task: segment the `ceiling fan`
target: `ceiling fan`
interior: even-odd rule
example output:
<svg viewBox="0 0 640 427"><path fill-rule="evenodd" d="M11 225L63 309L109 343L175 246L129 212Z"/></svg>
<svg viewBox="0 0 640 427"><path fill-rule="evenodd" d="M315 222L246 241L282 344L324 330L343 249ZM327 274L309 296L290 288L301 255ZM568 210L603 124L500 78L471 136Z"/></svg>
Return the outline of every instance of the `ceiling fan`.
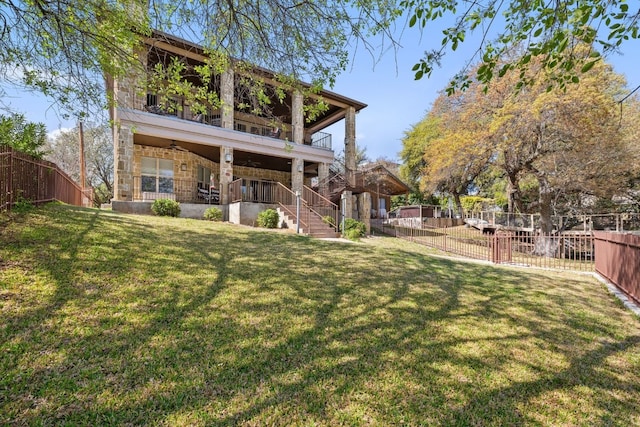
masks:
<svg viewBox="0 0 640 427"><path fill-rule="evenodd" d="M260 166L261 162L253 161L252 162L251 158L247 158L247 160L239 162L238 164L241 166L254 167Z"/></svg>
<svg viewBox="0 0 640 427"><path fill-rule="evenodd" d="M171 144L167 147L170 149L185 151L189 151L188 150L176 144L175 140L172 140Z"/></svg>

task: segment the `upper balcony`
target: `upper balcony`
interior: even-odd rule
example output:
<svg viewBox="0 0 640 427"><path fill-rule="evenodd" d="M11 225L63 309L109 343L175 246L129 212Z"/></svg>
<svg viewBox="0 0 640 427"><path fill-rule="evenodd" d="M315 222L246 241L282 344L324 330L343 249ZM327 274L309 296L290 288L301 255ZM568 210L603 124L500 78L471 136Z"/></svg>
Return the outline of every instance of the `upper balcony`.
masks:
<svg viewBox="0 0 640 427"><path fill-rule="evenodd" d="M217 127L222 127L220 110L211 111L205 114L191 112L188 106L180 105L180 100L172 100L171 104L165 106L159 105L156 95L147 94L147 102L142 111L161 116L169 116L190 122L194 122ZM293 138L290 130L283 131L281 127L272 124L264 118L236 111L234 114L234 120L233 129L236 131L290 142ZM332 151L332 135L324 132L316 132L305 136L304 141L304 145L322 149Z"/></svg>

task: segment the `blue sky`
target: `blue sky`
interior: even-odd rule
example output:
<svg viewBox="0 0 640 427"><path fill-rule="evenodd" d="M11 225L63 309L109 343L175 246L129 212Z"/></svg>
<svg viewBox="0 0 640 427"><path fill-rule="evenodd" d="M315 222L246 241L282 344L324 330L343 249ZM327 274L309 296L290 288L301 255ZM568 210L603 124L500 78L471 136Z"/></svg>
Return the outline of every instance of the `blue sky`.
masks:
<svg viewBox="0 0 640 427"><path fill-rule="evenodd" d="M429 79L424 77L416 82L411 68L418 61L425 50L436 48L442 38L438 32L430 41L424 34L421 41L411 29L403 38L404 47L397 55L397 66L392 52L385 56L381 62L372 69L371 60L364 55L358 55L352 69L338 78L333 91L365 103L369 106L356 115L356 142L358 146L365 146L368 157L373 160L382 157L396 159L402 147L401 141L405 132L422 119L439 94L447 85L449 81L464 65L478 47L472 40L462 44L458 51L447 54L442 62L442 67L435 70ZM624 45L622 53L606 58L607 62L613 65L615 72L626 76L627 86L631 91L640 85L640 40L631 40ZM328 130L333 136L333 147L337 154L343 149L344 133L344 124L340 122Z"/></svg>
<svg viewBox="0 0 640 427"><path fill-rule="evenodd" d="M415 29L407 29L401 39L402 48L395 54L389 51L375 65L370 55L361 48L357 51L348 70L337 78L336 84L331 90L345 96L364 102L369 106L356 115L356 139L358 146L365 146L368 157L374 160L381 157L396 159L402 147L401 141L406 131L423 118L440 91L444 89L452 76L462 68L478 47L472 38L462 44L456 52L446 54L441 68L435 69L431 77L415 81L411 68L420 58L424 50L436 48L441 39L440 31L426 32L421 36ZM74 126L75 122L63 119L51 105L51 101L39 96L11 91L2 101L10 104L19 112L24 112L28 120L45 123L49 132ZM618 73L626 76L630 90L640 85L640 41L632 40L623 46L623 53L606 58ZM343 150L345 123L341 122L325 130L333 135L333 146L336 154Z"/></svg>

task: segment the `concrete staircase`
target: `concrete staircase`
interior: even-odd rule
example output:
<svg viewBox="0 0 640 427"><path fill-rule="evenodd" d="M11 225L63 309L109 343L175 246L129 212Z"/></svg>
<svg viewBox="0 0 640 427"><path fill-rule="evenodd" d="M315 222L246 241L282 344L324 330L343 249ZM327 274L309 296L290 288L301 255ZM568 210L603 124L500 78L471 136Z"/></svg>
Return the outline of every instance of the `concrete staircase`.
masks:
<svg viewBox="0 0 640 427"><path fill-rule="evenodd" d="M301 233L309 235L316 238L333 238L340 237L340 234L331 226L323 222L322 218L305 206L301 206L300 216L304 218L308 218L308 223L306 227L302 224L300 226ZM277 208L279 214L284 220L289 228L295 230L297 225L296 210L296 205L286 205Z"/></svg>

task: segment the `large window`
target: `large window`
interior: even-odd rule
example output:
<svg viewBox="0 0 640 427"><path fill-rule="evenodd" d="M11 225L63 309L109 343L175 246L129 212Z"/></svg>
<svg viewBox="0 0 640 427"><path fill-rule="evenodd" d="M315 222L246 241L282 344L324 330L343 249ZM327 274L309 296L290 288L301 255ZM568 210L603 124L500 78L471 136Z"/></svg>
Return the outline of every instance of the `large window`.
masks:
<svg viewBox="0 0 640 427"><path fill-rule="evenodd" d="M198 188L209 189L210 181L211 170L210 169L200 165L198 165L197 170L197 186Z"/></svg>
<svg viewBox="0 0 640 427"><path fill-rule="evenodd" d="M141 171L142 179L142 192L173 193L173 161L161 159L145 157L142 157Z"/></svg>

